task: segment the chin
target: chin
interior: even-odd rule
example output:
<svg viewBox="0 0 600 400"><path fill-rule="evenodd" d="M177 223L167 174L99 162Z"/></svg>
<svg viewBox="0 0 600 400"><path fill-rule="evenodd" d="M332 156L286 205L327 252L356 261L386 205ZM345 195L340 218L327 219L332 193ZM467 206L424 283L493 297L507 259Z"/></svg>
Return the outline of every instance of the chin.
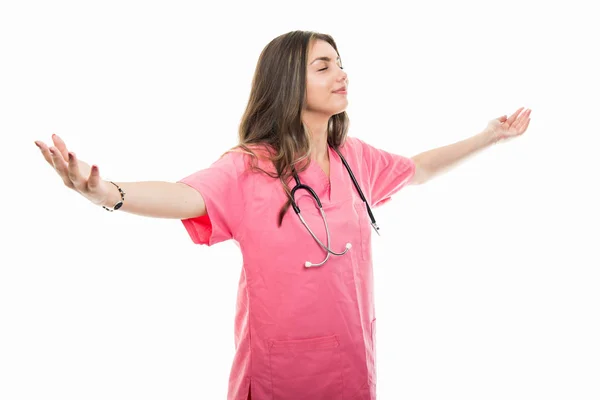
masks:
<svg viewBox="0 0 600 400"><path fill-rule="evenodd" d="M346 112L347 106L345 106L340 108L332 115L336 115L344 112L345 110Z"/></svg>
<svg viewBox="0 0 600 400"><path fill-rule="evenodd" d="M314 113L315 113L328 116L329 118L334 115L336 115L342 113L347 110L348 103L347 101L342 104L339 103L335 105L329 105L329 107L316 108L308 109Z"/></svg>
<svg viewBox="0 0 600 400"><path fill-rule="evenodd" d="M340 104L336 107L331 109L330 115L336 115L346 111L348 104L348 102L346 101L342 104Z"/></svg>

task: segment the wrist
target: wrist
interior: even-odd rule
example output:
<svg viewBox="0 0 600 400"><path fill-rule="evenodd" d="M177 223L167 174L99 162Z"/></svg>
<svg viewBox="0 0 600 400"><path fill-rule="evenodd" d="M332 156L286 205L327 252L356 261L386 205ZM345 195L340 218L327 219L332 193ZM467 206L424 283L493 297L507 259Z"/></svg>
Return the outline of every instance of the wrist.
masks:
<svg viewBox="0 0 600 400"><path fill-rule="evenodd" d="M484 145L485 146L494 144L500 141L501 137L493 131L488 130L484 130L479 134Z"/></svg>
<svg viewBox="0 0 600 400"><path fill-rule="evenodd" d="M123 204L125 192L121 193L119 186L110 181L103 180L102 183L106 188L108 193L105 200L100 204L104 208L108 208L111 210L120 208Z"/></svg>
<svg viewBox="0 0 600 400"><path fill-rule="evenodd" d="M114 186L108 181L102 179L101 184L104 188L106 195L104 199L100 201L99 205L101 206L110 207L115 204L117 200L115 196L118 196L118 192Z"/></svg>

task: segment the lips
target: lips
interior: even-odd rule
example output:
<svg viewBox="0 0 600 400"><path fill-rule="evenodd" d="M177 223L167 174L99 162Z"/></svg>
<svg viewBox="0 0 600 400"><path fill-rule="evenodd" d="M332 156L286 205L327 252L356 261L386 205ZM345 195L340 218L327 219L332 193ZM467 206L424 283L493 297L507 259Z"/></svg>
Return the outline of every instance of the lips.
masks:
<svg viewBox="0 0 600 400"><path fill-rule="evenodd" d="M345 92L347 90L346 86L342 86L344 87L339 88L334 91L334 93L343 92Z"/></svg>

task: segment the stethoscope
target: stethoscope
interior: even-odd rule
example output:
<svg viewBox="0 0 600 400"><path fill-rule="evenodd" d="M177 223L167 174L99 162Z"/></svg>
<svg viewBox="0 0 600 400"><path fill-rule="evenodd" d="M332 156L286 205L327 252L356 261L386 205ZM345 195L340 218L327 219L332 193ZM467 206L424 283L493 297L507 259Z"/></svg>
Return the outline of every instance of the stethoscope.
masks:
<svg viewBox="0 0 600 400"><path fill-rule="evenodd" d="M326 216L324 212L319 198L312 188L301 183L298 177L294 170L293 175L297 185L291 190L291 205L302 223L314 239L327 253L326 257L321 263L315 264L308 261L305 262L305 267L318 267L324 265L328 260L331 254L338 256L345 255L351 247L351 243L346 243L344 252L335 252L329 248L330 240L330 233L328 227ZM316 202L324 222L327 239L327 245L325 245L319 240L306 223L298 206L295 201L295 192L299 189L303 189L308 191ZM338 150L334 148L334 149L342 161L350 176L354 185L366 207L371 221L371 225L379 236L379 227L378 227L369 205L350 167L344 158Z"/></svg>

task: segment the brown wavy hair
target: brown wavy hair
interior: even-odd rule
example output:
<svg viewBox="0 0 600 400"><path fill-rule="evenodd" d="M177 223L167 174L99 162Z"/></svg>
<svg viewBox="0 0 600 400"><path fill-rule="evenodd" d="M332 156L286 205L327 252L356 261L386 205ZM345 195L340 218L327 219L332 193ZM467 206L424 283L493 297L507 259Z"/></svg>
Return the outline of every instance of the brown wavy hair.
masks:
<svg viewBox="0 0 600 400"><path fill-rule="evenodd" d="M249 99L239 127L239 143L233 149L240 149L251 156L250 169L280 180L289 200L280 209L277 222L280 228L284 216L291 204L291 190L287 183L293 175L292 167L298 174L308 168L312 151L310 134L301 119L301 114L306 102L306 78L308 51L315 40L323 40L330 44L339 55L336 43L330 35L309 31L293 31L274 38L261 52L253 78ZM327 143L337 150L345 141L349 125L348 114L344 111L331 117L328 122ZM265 157L275 166L275 172L268 172L258 166L258 159L255 149L264 149L268 155Z"/></svg>

